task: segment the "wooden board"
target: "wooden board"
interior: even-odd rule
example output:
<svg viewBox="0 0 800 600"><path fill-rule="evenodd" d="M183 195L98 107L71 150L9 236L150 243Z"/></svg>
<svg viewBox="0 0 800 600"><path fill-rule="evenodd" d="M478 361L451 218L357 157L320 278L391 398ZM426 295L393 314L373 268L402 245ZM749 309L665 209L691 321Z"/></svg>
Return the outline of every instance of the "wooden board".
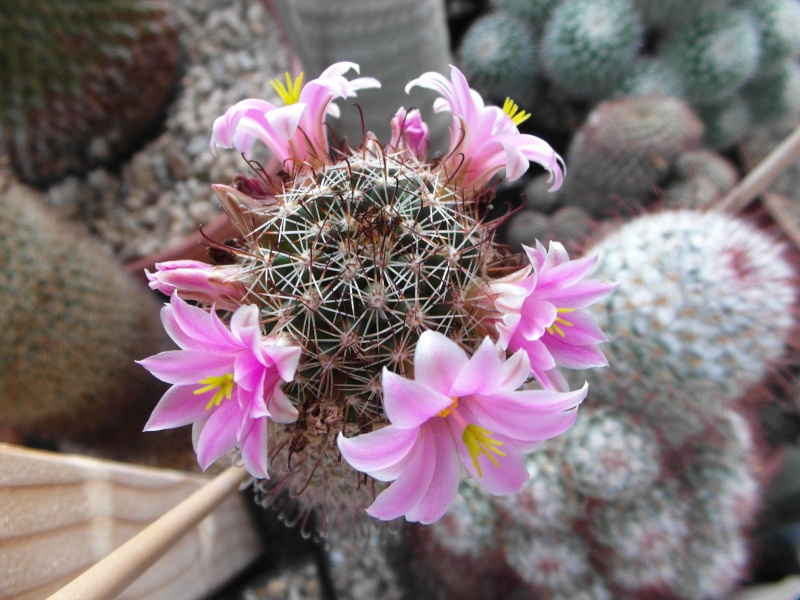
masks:
<svg viewBox="0 0 800 600"><path fill-rule="evenodd" d="M36 451L0 443L0 599L31 600L46 597L66 584L207 482L207 477L168 470L143 467L79 456ZM186 600L207 596L261 555L261 546L240 495L226 501L124 592L119 598Z"/></svg>

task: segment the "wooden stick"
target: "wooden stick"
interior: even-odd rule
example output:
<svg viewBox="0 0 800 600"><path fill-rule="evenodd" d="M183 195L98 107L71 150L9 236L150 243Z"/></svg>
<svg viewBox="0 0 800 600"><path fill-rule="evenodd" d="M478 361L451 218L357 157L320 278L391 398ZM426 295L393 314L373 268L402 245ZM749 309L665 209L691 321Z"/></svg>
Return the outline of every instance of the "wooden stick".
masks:
<svg viewBox="0 0 800 600"><path fill-rule="evenodd" d="M721 199L715 206L716 210L734 213L743 209L757 196L765 190L774 180L783 171L800 156L800 127L798 127L778 146L760 162L757 166Z"/></svg>
<svg viewBox="0 0 800 600"><path fill-rule="evenodd" d="M227 498L237 490L248 475L243 467L234 465L177 505L120 547L51 596L48 600L111 600L126 589L176 543Z"/></svg>

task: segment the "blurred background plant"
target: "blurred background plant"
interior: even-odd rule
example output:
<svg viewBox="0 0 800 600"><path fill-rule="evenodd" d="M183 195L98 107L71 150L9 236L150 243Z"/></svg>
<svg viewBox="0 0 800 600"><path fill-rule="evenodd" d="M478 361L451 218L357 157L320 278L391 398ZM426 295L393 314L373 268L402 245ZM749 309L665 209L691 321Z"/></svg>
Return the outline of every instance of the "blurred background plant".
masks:
<svg viewBox="0 0 800 600"><path fill-rule="evenodd" d="M0 134L15 173L24 181L41 186L54 181L69 173L84 173L91 167L109 163L132 151L156 127L173 92L178 74L179 34L165 3L160 0L77 0L73 2L55 3L45 0L15 1L0 6Z"/></svg>

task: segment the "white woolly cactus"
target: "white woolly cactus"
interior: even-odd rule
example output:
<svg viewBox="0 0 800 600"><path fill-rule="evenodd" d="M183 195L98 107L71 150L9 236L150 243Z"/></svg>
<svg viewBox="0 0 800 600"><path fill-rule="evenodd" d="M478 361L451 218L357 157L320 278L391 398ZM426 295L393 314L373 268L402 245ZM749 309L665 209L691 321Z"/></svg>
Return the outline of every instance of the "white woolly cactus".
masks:
<svg viewBox="0 0 800 600"><path fill-rule="evenodd" d="M785 258L782 244L742 219L720 213L679 210L641 216L604 238L589 252L599 252L598 271L621 282L620 290L598 310L598 318L612 339L607 352L614 357L613 368L595 378L601 393L610 397L624 394L629 401L648 406L656 399L681 395L688 402L704 396L732 399L765 376L771 363L783 355L786 338L794 322L792 311L797 295L794 270Z"/></svg>

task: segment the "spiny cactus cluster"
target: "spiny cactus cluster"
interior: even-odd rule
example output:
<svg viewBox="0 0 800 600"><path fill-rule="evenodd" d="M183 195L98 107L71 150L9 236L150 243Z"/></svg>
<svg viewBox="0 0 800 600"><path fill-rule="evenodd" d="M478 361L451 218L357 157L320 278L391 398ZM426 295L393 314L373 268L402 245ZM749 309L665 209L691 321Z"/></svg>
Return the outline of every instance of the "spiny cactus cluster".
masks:
<svg viewBox="0 0 800 600"><path fill-rule="evenodd" d="M0 11L0 135L15 172L26 181L42 185L67 173L82 171L98 163L107 163L118 155L129 151L146 130L154 124L171 92L177 75L179 52L178 32L161 0L81 0L54 3L47 0L32 0L23 2L5 2Z"/></svg>
<svg viewBox="0 0 800 600"><path fill-rule="evenodd" d="M492 98L502 102L505 97L512 97L528 106L534 106L534 93L536 86L536 67L539 63L539 51L534 39L534 30L527 20L505 12L494 12L480 17L470 29L462 43L462 61L465 66L465 73L478 89L487 90Z"/></svg>
<svg viewBox="0 0 800 600"><path fill-rule="evenodd" d="M335 491L352 485L353 473L333 450L338 432L356 422L362 428L380 417L381 374L384 367L406 376L421 331L445 331L453 340L472 345L481 334L483 318L467 300L468 292L498 258L492 243L491 229L480 224L481 199L463 200L429 164L413 160L398 161L374 142L365 149L355 151L311 178L294 180L268 204L247 216L254 221L253 232L244 239L246 245L239 262L250 296L268 317L267 325L305 342L305 358L293 382L283 389L307 410L305 420L276 435L276 446L284 449L274 457L272 480L264 485L275 494L283 489L281 479L293 495L304 487L303 504L336 510L328 499L343 496ZM230 188L216 186L224 205L230 205ZM373 492L364 485L359 492L362 507Z"/></svg>
<svg viewBox="0 0 800 600"><path fill-rule="evenodd" d="M392 139L385 145L369 132L360 147L328 147L325 114L336 111L331 102L379 84L372 78L346 79L343 74L359 66L343 61L304 85L299 78L273 83L285 105L250 98L236 104L214 122L211 147L236 147L248 155L255 141L263 142L283 167L277 174L259 170L214 187L239 236L215 246L216 266L178 260L158 265L150 285L171 296L161 319L182 350L151 356L140 364L172 385L152 414L147 430L173 428L193 422L198 460L203 469L233 450L256 480L262 503L279 506L284 519L326 532L359 527L366 515L383 520L435 523L456 500L460 480L468 476L495 495L514 494L528 478L523 457L571 426L587 386L570 391L560 369L592 368L606 363L596 345L606 339L582 309L614 291L615 284L587 279L593 260L571 261L562 244L534 245L515 255L493 240L501 220L488 220L495 175L504 169L509 180L517 180L534 160L550 172L556 189L563 179L562 160L544 141L516 129L529 115L510 99L501 107L486 105L455 66L449 78L432 71L408 84L438 91L453 115L450 151L434 160L427 159L428 129L417 110L399 109L391 123Z"/></svg>
<svg viewBox="0 0 800 600"><path fill-rule="evenodd" d="M638 402L645 415L656 416L668 402L692 403L703 397L733 399L765 376L771 363L784 355L786 338L794 322L792 311L797 296L794 271L783 255L785 249L769 236L744 221L713 212L705 213L677 210L640 217L608 236L592 250L600 253L598 269L623 281L620 291L597 317L611 332L608 353L620 362L603 374L597 395L608 396L608 402L624 393L630 403Z"/></svg>
<svg viewBox="0 0 800 600"><path fill-rule="evenodd" d="M777 241L743 220L716 213L669 211L638 218L602 239L590 252L600 251L599 270L624 283L599 312L610 336L610 368L591 373L594 396L573 429L526 460L532 478L517 496L494 499L472 488L443 520L428 528L407 528L404 542L409 549L398 569L424 577L440 597L479 598L637 598L666 597L690 600L725 597L745 576L748 563L747 530L757 509L758 469L750 424L753 414L742 391L757 381L781 355L793 321L792 310L797 297L793 272Z"/></svg>
<svg viewBox="0 0 800 600"><path fill-rule="evenodd" d="M163 387L136 367L132 361L170 346L158 320L158 303L149 291L127 275L95 245L53 218L43 206L41 198L31 189L9 180L7 189L0 193L0 305L0 365L0 423L26 434L64 440L107 442L113 436L116 455L123 454L142 437L140 432Z"/></svg>
<svg viewBox="0 0 800 600"><path fill-rule="evenodd" d="M682 100L672 97L628 97L603 102L592 111L571 142L567 160L573 175L559 194L565 203L580 206L599 217L620 211L625 203L640 204L656 186L664 181L675 158L681 153L699 147L703 126L689 106Z"/></svg>
<svg viewBox="0 0 800 600"><path fill-rule="evenodd" d="M714 149L726 148L740 140L754 120L773 121L800 113L796 100L797 72L796 61L800 52L800 5L794 0L717 0L696 3L686 0L605 0L598 2L575 0L498 2L491 3L493 20L485 16L474 23L458 51L464 70L485 73L499 72L511 57L507 53L494 65L490 54L480 55L473 41L494 35L485 24L502 20L505 11L515 20L527 20L535 30L531 42L539 47L540 63L529 65L523 81L538 79L539 98L547 97L540 90L554 88L564 97L560 102L597 102L610 97L668 95L683 98L701 115L708 128L705 144ZM515 85L487 79L497 86L484 92L502 96ZM737 111L720 115L731 101L738 102ZM516 60L520 66L526 61L521 54ZM769 98L778 100L769 106Z"/></svg>

